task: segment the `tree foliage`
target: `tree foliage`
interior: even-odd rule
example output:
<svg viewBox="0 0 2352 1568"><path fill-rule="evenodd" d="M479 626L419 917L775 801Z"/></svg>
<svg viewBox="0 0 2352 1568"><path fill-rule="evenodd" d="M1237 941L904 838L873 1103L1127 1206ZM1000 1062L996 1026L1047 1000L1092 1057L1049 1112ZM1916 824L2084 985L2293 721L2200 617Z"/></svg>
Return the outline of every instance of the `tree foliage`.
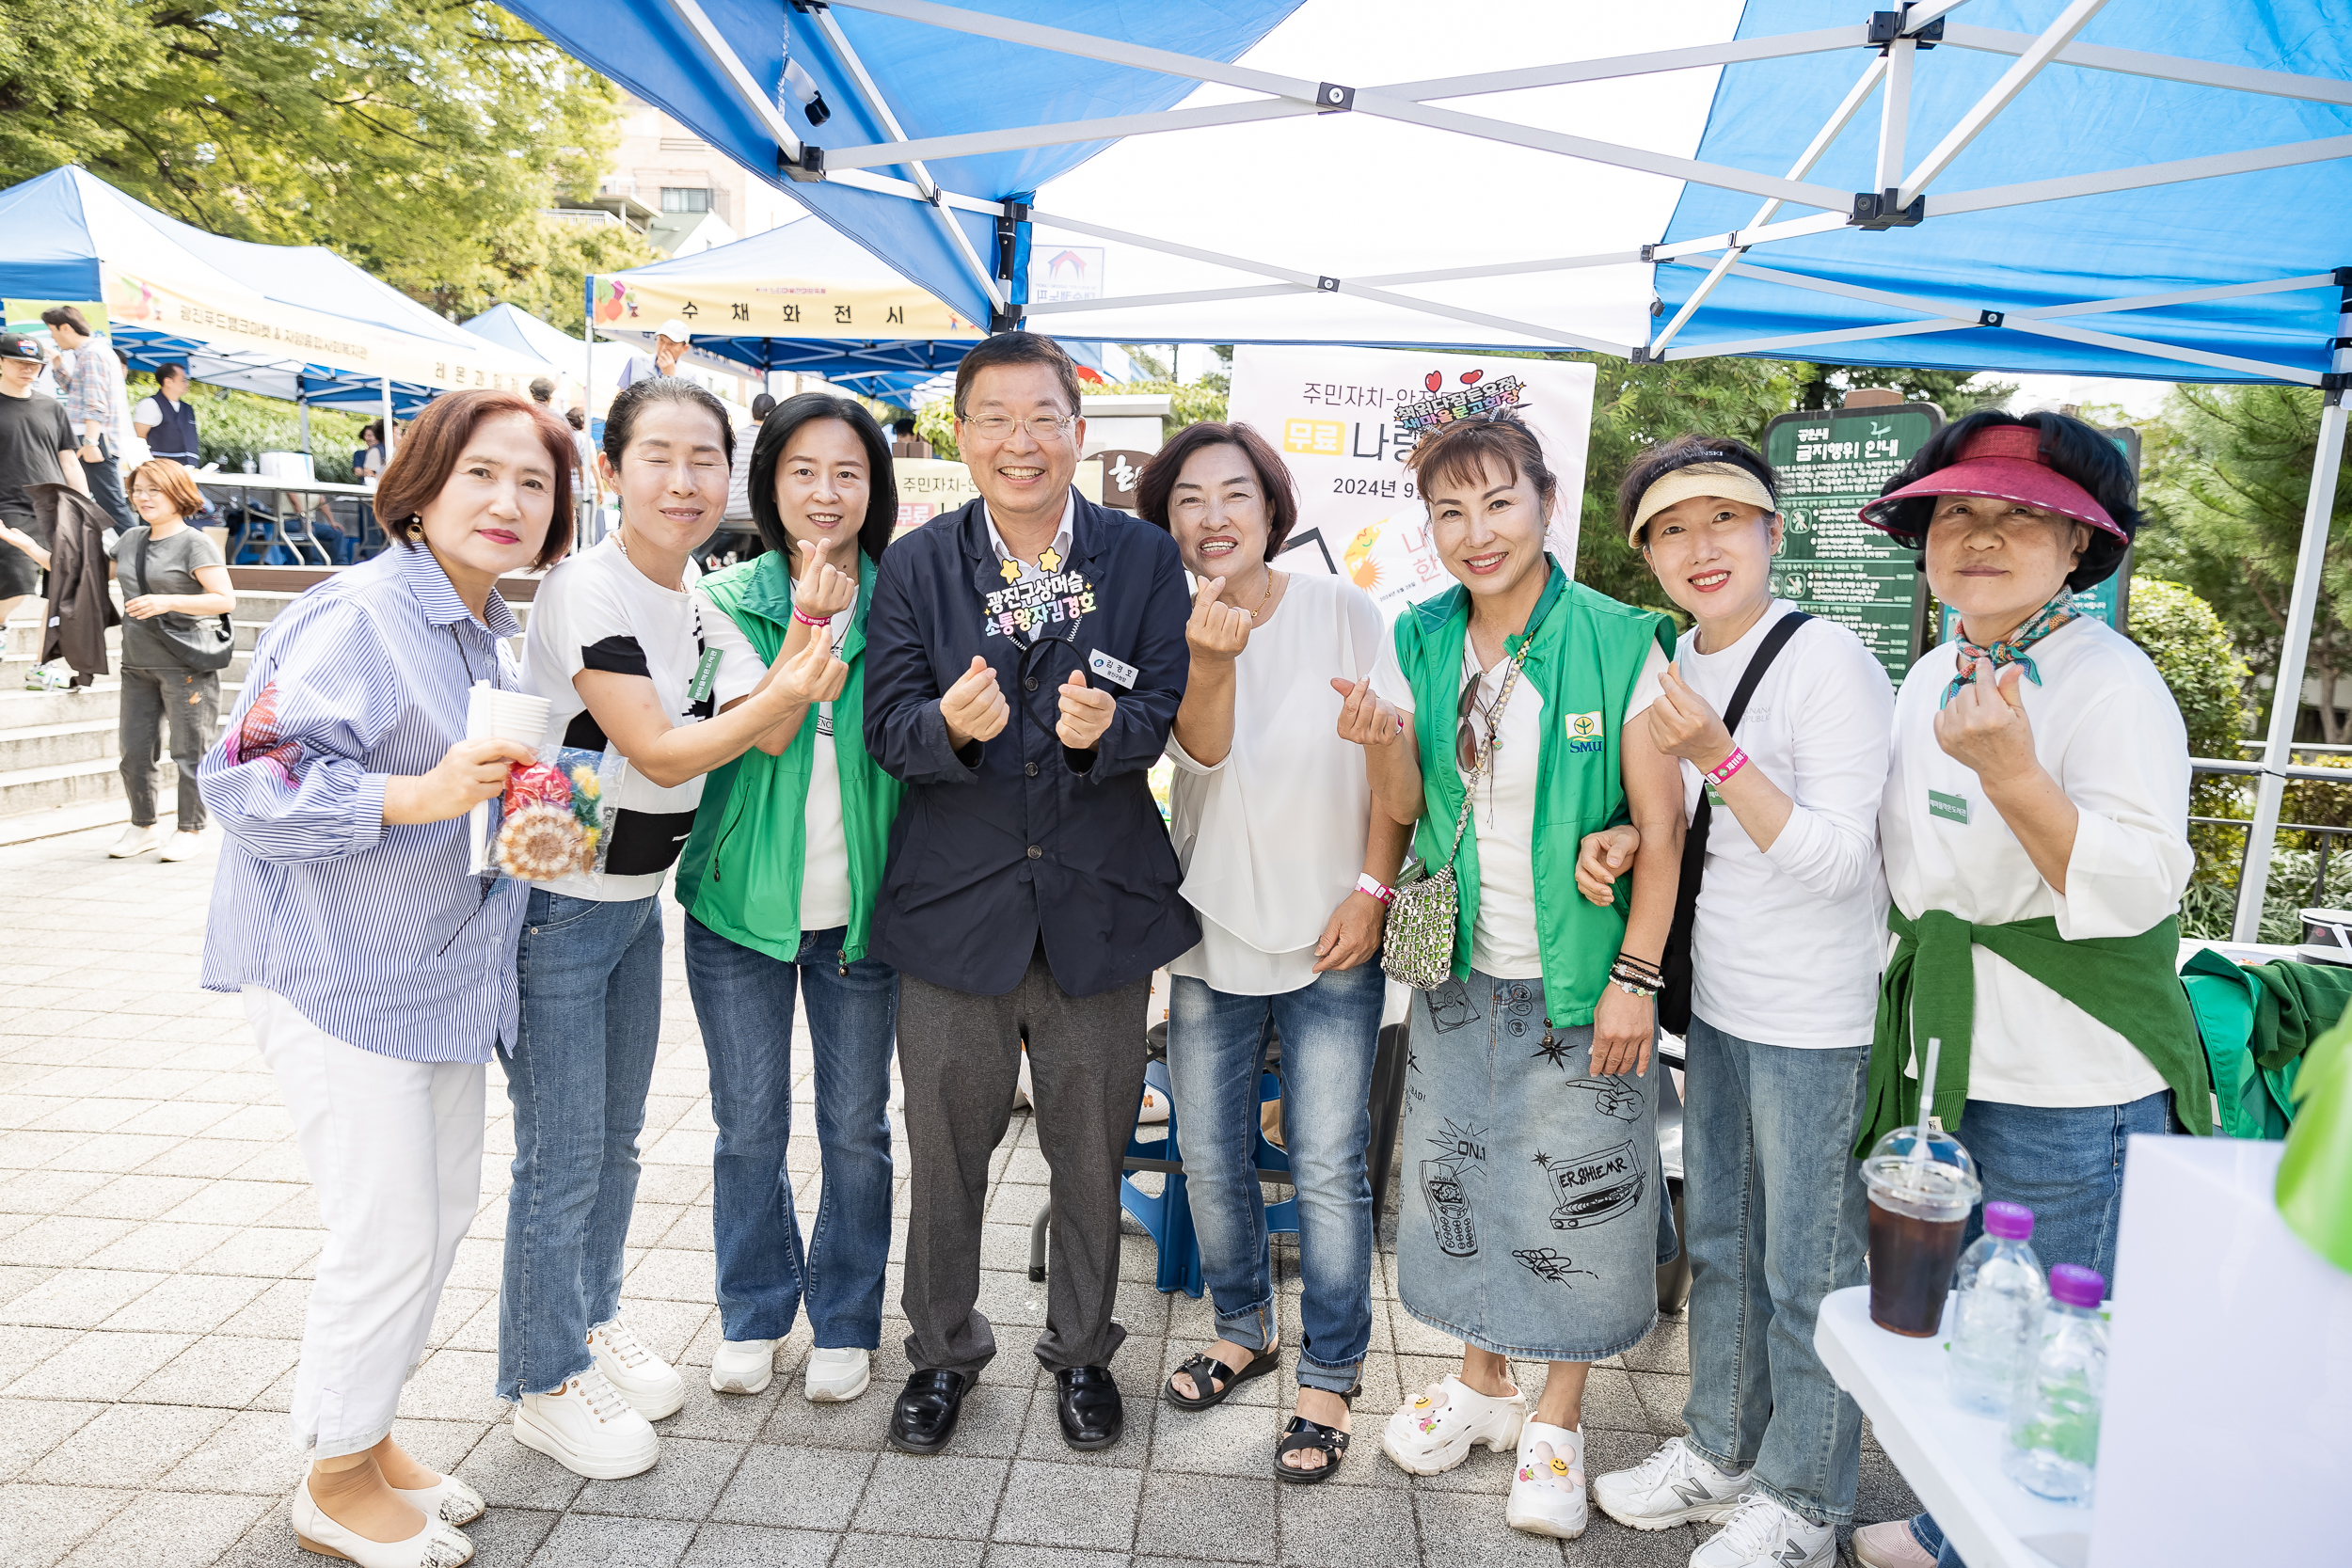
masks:
<svg viewBox="0 0 2352 1568"><path fill-rule="evenodd" d="M580 271L652 259L642 239L622 230L578 230L539 216L564 194L590 191L617 134L617 90L495 6L477 0L9 0L0 33L0 185L73 162L161 210L212 232L275 245L324 245L436 308L460 317L505 298L572 329L580 321Z"/></svg>
<svg viewBox="0 0 2352 1568"><path fill-rule="evenodd" d="M2311 388L2255 386L2181 386L2171 394L2163 422L2145 431L2143 495L2153 518L2138 553L2142 571L2161 571L2198 591L2228 624L2238 650L2257 673L2276 674L2297 558L2320 417L2320 393ZM2339 744L2346 732L2337 714L2340 683L2352 673L2352 471L2341 476L2333 501L2308 670L2317 684L2320 739Z"/></svg>

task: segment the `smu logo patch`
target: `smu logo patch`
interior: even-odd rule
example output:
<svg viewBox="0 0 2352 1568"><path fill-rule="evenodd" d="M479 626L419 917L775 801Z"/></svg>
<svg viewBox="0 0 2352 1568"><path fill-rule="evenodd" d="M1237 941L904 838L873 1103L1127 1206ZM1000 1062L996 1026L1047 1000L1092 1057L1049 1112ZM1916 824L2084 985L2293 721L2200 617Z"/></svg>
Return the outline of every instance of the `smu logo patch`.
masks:
<svg viewBox="0 0 2352 1568"><path fill-rule="evenodd" d="M1599 710L1586 713L1567 715L1565 721L1569 743L1571 752L1598 752L1604 749L1603 731L1603 715Z"/></svg>

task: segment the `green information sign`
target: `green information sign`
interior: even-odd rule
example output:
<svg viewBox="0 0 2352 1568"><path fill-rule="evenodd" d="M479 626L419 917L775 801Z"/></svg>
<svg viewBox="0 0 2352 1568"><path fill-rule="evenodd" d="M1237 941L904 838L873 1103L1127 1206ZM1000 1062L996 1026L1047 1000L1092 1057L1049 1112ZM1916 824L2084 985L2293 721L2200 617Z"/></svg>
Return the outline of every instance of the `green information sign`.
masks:
<svg viewBox="0 0 2352 1568"><path fill-rule="evenodd" d="M1914 553L1859 519L1858 513L1939 429L1944 419L1932 404L1905 404L1780 416L1766 427L1764 452L1779 475L1786 544L1772 574L1772 592L1810 612L1852 629L1880 661L1898 685L1914 661L1925 610L1924 582Z"/></svg>

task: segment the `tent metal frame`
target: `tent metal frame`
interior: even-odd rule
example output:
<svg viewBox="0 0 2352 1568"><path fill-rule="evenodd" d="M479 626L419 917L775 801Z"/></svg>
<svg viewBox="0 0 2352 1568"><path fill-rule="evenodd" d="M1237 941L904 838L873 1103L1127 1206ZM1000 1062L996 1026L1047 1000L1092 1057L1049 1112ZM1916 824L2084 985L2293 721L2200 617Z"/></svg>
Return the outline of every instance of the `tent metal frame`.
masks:
<svg viewBox="0 0 2352 1568"><path fill-rule="evenodd" d="M931 205L993 307L1004 311L1007 293L949 216L949 210L1001 216L1004 206L944 190L928 172L929 160L1312 115L1353 112L1756 196L1763 201L1748 229L1631 252L1549 258L1351 279L1220 253L1041 211L1025 219L1266 278L1263 283L1016 308L1014 315L1082 314L1107 309L1330 293L1641 362L1784 350L1994 326L2137 354L2171 368L2198 366L2324 388L2320 436L2234 928L2239 941L2251 941L2259 925L2345 432L2344 388L2352 379L2352 309L2340 314L2328 373L2062 324L2060 317L2115 313L2292 289L2339 287L2352 306L2352 269L2167 293L2014 309L1873 290L1745 261L1749 249L1862 222L1875 228L2352 156L2352 135L1927 197L1926 193L2039 74L2055 64L2316 103L2352 105L2352 83L2077 42L2106 0L2074 0L2038 36L1949 21L1967 0L1916 0L1901 7L1888 34L1865 25L1362 88L1295 77L923 0L829 0L832 6L1263 95L1248 103L909 139L824 6L807 6L890 140L819 151L803 147L691 0L668 0L713 53L747 104L776 131L782 164L821 178ZM1444 100L1853 48L1879 53L1787 175L1776 177L1545 130L1441 105ZM1631 345L1391 292L1395 286L1634 262L1705 267L1705 281L1646 344ZM1683 348L1675 340L1730 275L1879 305L1915 318ZM1915 162L1903 141L1920 43L2014 56L2012 66ZM1804 178L1875 92L1882 99L1875 194L1836 192ZM1811 214L1772 222L1788 204Z"/></svg>

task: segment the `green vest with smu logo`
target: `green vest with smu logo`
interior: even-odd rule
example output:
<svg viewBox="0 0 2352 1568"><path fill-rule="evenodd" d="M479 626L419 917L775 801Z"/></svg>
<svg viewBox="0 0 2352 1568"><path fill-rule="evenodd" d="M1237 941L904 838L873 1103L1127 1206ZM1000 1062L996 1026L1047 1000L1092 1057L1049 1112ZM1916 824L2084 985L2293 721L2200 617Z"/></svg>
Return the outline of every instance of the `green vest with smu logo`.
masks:
<svg viewBox="0 0 2352 1568"><path fill-rule="evenodd" d="M1628 606L1569 580L1555 562L1530 624L1534 629L1519 680L1541 694L1543 719L1532 845L1538 943L1549 1021L1566 1028L1589 1024L1623 936L1629 881L1621 879L1612 907L1592 906L1576 891L1573 869L1582 837L1626 818L1618 738L1628 704L1652 645L1674 655L1674 630L1666 617ZM1424 812L1417 830L1415 851L1432 868L1441 865L1465 800L1465 782L1454 759L1470 595L1461 586L1406 610L1392 628L1399 663L1414 693L1414 727L1424 783ZM1468 975L1480 891L1477 820L1473 814L1455 862L1460 910L1451 967L1457 977ZM1516 655L1524 639L1511 638L1505 650Z"/></svg>
<svg viewBox="0 0 2352 1568"><path fill-rule="evenodd" d="M781 757L755 748L707 775L692 832L679 860L675 890L681 906L706 927L729 941L787 963L796 960L801 944L800 902L805 857L805 805L815 766L818 715L810 712ZM844 689L834 704L834 742L852 902L840 960L864 958L890 830L903 787L872 760L864 746L863 689L866 624L877 572L875 561L860 551L858 596L850 627L834 652L850 668ZM710 600L739 628L761 661L772 663L787 638L793 590L781 555L769 552L700 579Z"/></svg>

